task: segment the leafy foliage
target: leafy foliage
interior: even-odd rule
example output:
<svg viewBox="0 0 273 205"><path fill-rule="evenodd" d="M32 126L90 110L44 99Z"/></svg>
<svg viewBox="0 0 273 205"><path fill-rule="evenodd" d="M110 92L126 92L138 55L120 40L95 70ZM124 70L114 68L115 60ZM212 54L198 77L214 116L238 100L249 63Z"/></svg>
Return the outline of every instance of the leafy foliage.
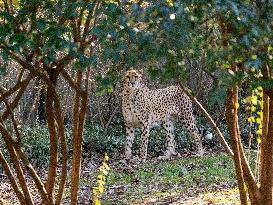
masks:
<svg viewBox="0 0 273 205"><path fill-rule="evenodd" d="M264 4L255 3L247 1L212 1L208 3L207 1L176 1L172 3L162 0L146 2L141 5L132 2L122 1L118 4L114 3L107 4L107 9L103 12L108 18L96 28L98 38L104 50L103 55L106 59L111 59L114 64L121 63L127 68L145 63L146 66L151 66L150 71L162 80L169 80L177 76L185 80L187 77L189 67L184 63L187 61L197 61L204 58L203 70L216 78L215 92L223 93L226 89L234 84L248 81L254 83L261 83L261 67L263 63L267 63L271 68L272 60L272 27L271 22L273 17L269 12L273 5L269 2ZM155 67L155 62L163 58L166 60L163 69ZM231 68L237 65L241 68L234 73Z"/></svg>
<svg viewBox="0 0 273 205"><path fill-rule="evenodd" d="M191 0L174 2L165 0L144 2L141 4L134 1L103 1L99 6L94 2L79 1L73 2L48 0L41 2L33 0L29 1L22 0L15 2L17 12L12 12L2 9L0 16L0 43L3 57L8 58L11 51L27 59L42 60L49 66L54 64L61 56L68 55L69 59L66 63L73 61L74 69L81 70L91 65L94 69L101 63L110 61L116 70L127 69L144 63L147 67L151 66L151 71L163 80L169 80L177 76L186 81L189 67L184 63L188 61L197 61L204 58L203 70L218 78L216 87L223 89L234 82L250 81L254 83L260 78L261 65L265 62L272 68L272 16L270 11L273 7L272 2L263 3L246 1L199 1ZM82 26L89 19L88 14L95 12L95 23L93 28L88 31L83 30L80 34L89 44L93 50L98 44L101 50L87 55L72 37L75 31L70 20L74 18L80 18ZM99 78L102 89L99 93L109 92L113 91L110 85L115 79L111 77L103 79ZM155 62L162 58L166 60L160 72L156 72ZM243 69L237 72L230 72L230 68L237 64L244 64ZM250 71L254 68L255 72ZM226 81L230 83L222 83Z"/></svg>

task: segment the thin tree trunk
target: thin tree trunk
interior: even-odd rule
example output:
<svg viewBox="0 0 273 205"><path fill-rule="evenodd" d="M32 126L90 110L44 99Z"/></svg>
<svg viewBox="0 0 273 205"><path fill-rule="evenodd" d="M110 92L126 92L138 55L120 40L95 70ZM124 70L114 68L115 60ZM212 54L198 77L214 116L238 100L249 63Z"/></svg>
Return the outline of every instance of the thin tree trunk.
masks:
<svg viewBox="0 0 273 205"><path fill-rule="evenodd" d="M112 121L118 109L118 107L117 105L109 118L108 122L106 123L105 127L107 130Z"/></svg>
<svg viewBox="0 0 273 205"><path fill-rule="evenodd" d="M84 95L80 95L80 92L76 90L75 101L73 115L73 132L72 130L73 137L72 141L73 147L72 161L71 186L71 205L76 205L77 203L78 189L80 176L81 164L82 141L83 129L84 127L85 117L87 109L88 98L87 93L88 88L86 88L86 93L85 91ZM78 70L77 77L77 87L81 88L80 87L82 83L82 72Z"/></svg>
<svg viewBox="0 0 273 205"><path fill-rule="evenodd" d="M0 102L2 102L5 98L8 99L8 97L15 93L16 91L25 87L27 87L27 86L31 80L32 80L33 76L34 75L30 74L26 77L27 78L22 81L17 82L14 86L7 91L2 94L1 94L0 98Z"/></svg>
<svg viewBox="0 0 273 205"><path fill-rule="evenodd" d="M63 115L61 109L60 100L55 98L54 102L54 106L56 114L56 121L58 125L58 133L60 140L62 152L62 167L61 172L59 189L56 200L56 205L62 204L61 203L62 199L66 181L67 175L67 165L68 157L67 148L67 144L65 134Z"/></svg>
<svg viewBox="0 0 273 205"><path fill-rule="evenodd" d="M19 182L21 188L22 188L27 204L28 204L32 205L33 203L28 187L28 186L25 179L23 171L20 165L20 163L13 146L13 139L7 135L8 133L5 128L3 124L0 121L0 131L2 135L6 145L6 147L10 155L11 160L14 166Z"/></svg>
<svg viewBox="0 0 273 205"><path fill-rule="evenodd" d="M2 165L4 170L7 175L13 189L16 195L17 196L20 203L20 204L24 205L28 205L23 194L19 188L14 176L7 162L2 154L1 150L0 152L0 161Z"/></svg>
<svg viewBox="0 0 273 205"><path fill-rule="evenodd" d="M39 177L33 167L29 161L27 157L22 151L21 147L17 146L16 145L16 150L22 161L25 167L29 174L32 178L37 188L42 199L42 204L49 205L53 205L49 201L46 189L45 189L44 185Z"/></svg>
<svg viewBox="0 0 273 205"><path fill-rule="evenodd" d="M265 137L263 137L268 135L269 111L269 98L265 93L263 96L263 119L262 126L263 124L261 140L260 148L261 146L260 166L260 180L263 176L262 177L263 173L261 171L262 170L266 169L264 167L265 164L264 159L265 159L264 155L266 155L265 149L267 142Z"/></svg>
<svg viewBox="0 0 273 205"><path fill-rule="evenodd" d="M263 205L272 205L272 195L273 175L273 163L272 159L273 153L273 101L270 97L269 100L269 106L268 127L268 133L262 137L262 146L261 152L264 154L261 154L261 162L263 163L261 167L261 187L260 187L262 202Z"/></svg>
<svg viewBox="0 0 273 205"><path fill-rule="evenodd" d="M58 159L58 138L56 132L54 107L53 106L52 92L48 88L46 96L46 115L47 121L50 137L50 158L49 165L48 176L46 184L46 188L48 193L49 199L53 204L54 202L54 195L53 197L56 174Z"/></svg>
<svg viewBox="0 0 273 205"><path fill-rule="evenodd" d="M20 181L25 181L20 164L16 155L15 150L21 159L26 169L27 170L34 181L39 192L41 196L42 200L44 204L48 205L50 204L48 200L46 191L43 184L35 171L29 161L25 155L22 151L20 146L14 142L13 138L3 125L3 120L2 122L0 118L0 131L3 137L5 142L7 142L7 145L6 145L11 156L11 160L17 162L18 162L15 168L20 185L22 188L25 195L26 195L24 188L21 184ZM32 204L34 204L30 202L26 202L31 205ZM16 158L14 160L14 156L15 154ZM28 193L28 187L26 187L27 189Z"/></svg>
<svg viewBox="0 0 273 205"><path fill-rule="evenodd" d="M239 139L237 125L237 109L235 105L238 101L238 90L237 86L233 86L235 87L228 89L227 94L226 111L226 115L227 123L230 134L234 157L235 170L238 183L239 190L241 203L243 205L247 205L247 196L246 191L244 187L245 182L244 181L243 172L240 155L239 143Z"/></svg>
<svg viewBox="0 0 273 205"><path fill-rule="evenodd" d="M22 151L20 146L20 142L21 138L19 130L18 131L18 126L13 114L12 109L5 97L3 100L6 106L6 117L10 116L13 124L16 136L17 137L16 142L13 139L11 135L6 129L4 125L4 121L0 117L0 129L3 136L10 144L11 147L12 145L12 151L16 151L20 158L21 158L22 162L29 173L30 175L33 179L37 187L42 199L43 203L47 205L48 204L47 194L44 188L43 184L35 171L25 155ZM21 169L21 165L18 163L19 168ZM3 94L2 90L0 90L2 95ZM18 176L19 180L20 183L20 176ZM26 202L31 205L31 202ZM15 155L12 153L10 153L10 155ZM20 185L22 188L21 184ZM24 192L24 187L23 190Z"/></svg>

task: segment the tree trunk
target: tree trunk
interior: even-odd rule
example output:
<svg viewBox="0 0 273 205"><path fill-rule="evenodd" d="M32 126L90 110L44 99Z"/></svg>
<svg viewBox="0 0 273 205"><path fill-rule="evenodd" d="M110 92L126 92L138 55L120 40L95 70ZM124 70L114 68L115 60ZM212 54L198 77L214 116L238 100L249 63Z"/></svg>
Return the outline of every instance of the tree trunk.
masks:
<svg viewBox="0 0 273 205"><path fill-rule="evenodd" d="M244 189L245 184L243 175L243 171L241 162L239 144L239 139L237 125L237 109L235 105L238 101L238 90L237 86L232 87L234 88L229 88L227 92L226 113L227 124L229 131L231 139L232 148L233 150L234 156L233 160L234 160L236 176L237 178L240 196L241 204L243 205L247 205L247 196L245 188Z"/></svg>
<svg viewBox="0 0 273 205"><path fill-rule="evenodd" d="M73 128L72 133L73 137L72 141L73 151L72 156L71 189L71 205L76 205L77 203L78 190L80 177L81 163L82 144L83 138L83 132L85 120L85 116L87 111L88 97L87 93L88 89L88 87L86 87L86 92L84 92L82 96L80 93L81 92L76 90L75 99L75 101L73 113L73 122L72 120ZM78 71L77 76L77 84L78 88L80 88L82 84L82 79L83 75L81 71Z"/></svg>
<svg viewBox="0 0 273 205"><path fill-rule="evenodd" d="M260 179L261 185L260 189L261 193L262 203L264 205L272 205L272 196L273 176L273 163L272 159L273 153L273 102L272 98L269 98L269 105L268 124L268 132L262 135L261 148L261 171L260 169L261 175L261 181Z"/></svg>

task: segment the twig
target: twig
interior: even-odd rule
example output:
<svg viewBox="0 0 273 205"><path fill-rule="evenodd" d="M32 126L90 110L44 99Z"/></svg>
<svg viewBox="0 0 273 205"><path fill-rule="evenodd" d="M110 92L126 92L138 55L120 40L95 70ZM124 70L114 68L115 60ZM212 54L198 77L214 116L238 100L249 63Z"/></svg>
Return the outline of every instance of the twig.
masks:
<svg viewBox="0 0 273 205"><path fill-rule="evenodd" d="M112 121L112 120L116 113L118 109L118 106L116 106L109 119L106 125L105 126L106 130L107 129Z"/></svg>

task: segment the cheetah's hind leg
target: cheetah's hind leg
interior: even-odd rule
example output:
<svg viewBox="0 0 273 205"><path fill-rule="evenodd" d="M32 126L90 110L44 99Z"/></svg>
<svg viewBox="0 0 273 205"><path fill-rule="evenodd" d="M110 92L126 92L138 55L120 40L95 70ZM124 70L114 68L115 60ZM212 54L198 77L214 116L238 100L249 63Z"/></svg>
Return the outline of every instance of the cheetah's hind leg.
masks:
<svg viewBox="0 0 273 205"><path fill-rule="evenodd" d="M194 148L197 152L196 156L203 156L204 154L204 150L202 144L201 134L199 132L198 128L197 128L195 119L193 115L192 114L188 114L188 115L183 116L182 120L181 118L184 127L187 131L190 136L192 137Z"/></svg>
<svg viewBox="0 0 273 205"><path fill-rule="evenodd" d="M174 126L172 121L168 121L163 122L162 126L164 129L166 133L167 137L167 149L164 154L164 155L157 158L160 160L167 160L174 156L178 155L178 154L175 149L176 149L176 145L174 137Z"/></svg>

